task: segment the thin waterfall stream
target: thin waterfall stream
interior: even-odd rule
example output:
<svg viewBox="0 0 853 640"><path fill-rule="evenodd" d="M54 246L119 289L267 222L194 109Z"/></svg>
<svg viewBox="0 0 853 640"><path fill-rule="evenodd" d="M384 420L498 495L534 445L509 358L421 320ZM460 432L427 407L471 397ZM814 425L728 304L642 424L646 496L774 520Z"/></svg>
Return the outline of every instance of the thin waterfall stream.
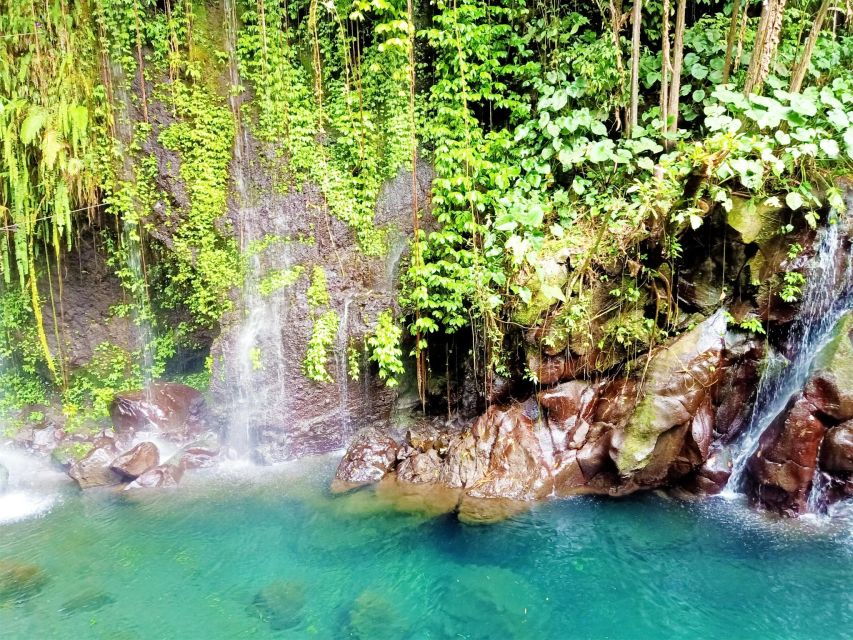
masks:
<svg viewBox="0 0 853 640"><path fill-rule="evenodd" d="M832 336L834 327L843 313L853 307L853 263L848 252L843 258L839 253L848 251L842 221L823 228L808 274L807 283L799 311L790 330L784 350L788 355L774 352L767 354L756 392L756 402L746 429L732 445L732 472L725 489L728 494L739 492L743 489L747 463L757 450L761 436L777 415L784 410L791 398L802 389L812 368L815 357Z"/></svg>

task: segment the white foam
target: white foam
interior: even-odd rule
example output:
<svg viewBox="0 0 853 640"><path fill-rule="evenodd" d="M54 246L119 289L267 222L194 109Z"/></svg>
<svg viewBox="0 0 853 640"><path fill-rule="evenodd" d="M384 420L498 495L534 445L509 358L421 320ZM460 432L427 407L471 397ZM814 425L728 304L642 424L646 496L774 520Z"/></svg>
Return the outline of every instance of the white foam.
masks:
<svg viewBox="0 0 853 640"><path fill-rule="evenodd" d="M52 508L59 498L58 494L44 495L29 491L13 490L0 494L0 525L12 523L45 514Z"/></svg>

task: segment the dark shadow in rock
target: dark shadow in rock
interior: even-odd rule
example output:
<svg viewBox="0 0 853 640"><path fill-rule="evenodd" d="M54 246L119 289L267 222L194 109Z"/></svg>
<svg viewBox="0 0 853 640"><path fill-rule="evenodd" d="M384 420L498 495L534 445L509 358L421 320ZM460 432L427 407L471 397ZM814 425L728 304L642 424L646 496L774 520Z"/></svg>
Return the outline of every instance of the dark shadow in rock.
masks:
<svg viewBox="0 0 853 640"><path fill-rule="evenodd" d="M81 612L91 612L96 611L104 607L115 603L116 601L111 595L103 591L96 589L87 589L76 596L71 598L63 603L58 612L64 617L69 617Z"/></svg>

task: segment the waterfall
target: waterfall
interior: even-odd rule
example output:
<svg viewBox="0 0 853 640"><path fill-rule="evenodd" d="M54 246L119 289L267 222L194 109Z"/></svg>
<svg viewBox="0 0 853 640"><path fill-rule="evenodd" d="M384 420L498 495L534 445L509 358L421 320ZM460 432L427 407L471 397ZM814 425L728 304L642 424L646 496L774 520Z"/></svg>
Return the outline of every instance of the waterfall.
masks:
<svg viewBox="0 0 853 640"><path fill-rule="evenodd" d="M155 346L154 341L155 336L151 320L151 309L139 231L140 225L136 222L126 219L122 228L122 242L126 265L132 277L131 292L133 299L133 309L132 314L133 322L137 329L136 336L143 382L143 388L147 391L151 384L153 375Z"/></svg>
<svg viewBox="0 0 853 640"><path fill-rule="evenodd" d="M811 369L815 357L832 336L832 330L842 314L853 306L853 273L850 256L845 255L845 268L839 269L839 252L846 252L845 235L842 231L842 222L837 222L821 230L816 253L808 269L807 282L798 314L791 327L784 350L790 360L777 353L768 354L758 385L755 404L747 427L741 435L732 445L733 468L726 487L729 492L742 491L747 462L757 449L761 435L777 415L784 410L791 398L803 388Z"/></svg>

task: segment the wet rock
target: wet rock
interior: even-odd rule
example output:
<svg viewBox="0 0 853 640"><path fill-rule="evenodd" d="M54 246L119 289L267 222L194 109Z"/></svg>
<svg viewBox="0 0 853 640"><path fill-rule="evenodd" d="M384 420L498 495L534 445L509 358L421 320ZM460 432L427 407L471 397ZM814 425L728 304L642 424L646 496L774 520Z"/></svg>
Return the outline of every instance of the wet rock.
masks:
<svg viewBox="0 0 853 640"><path fill-rule="evenodd" d="M104 607L115 603L117 601L112 596L105 592L97 589L88 589L84 591L64 602L59 609L60 614L64 617L68 617L83 612L93 612L99 610Z"/></svg>
<svg viewBox="0 0 853 640"><path fill-rule="evenodd" d="M93 449L80 460L72 462L68 474L83 489L101 486L109 486L119 484L122 480L122 476L115 472L111 467L113 461L119 453L113 443L109 442Z"/></svg>
<svg viewBox="0 0 853 640"><path fill-rule="evenodd" d="M205 468L213 466L221 452L221 448L218 436L213 432L208 431L190 443L184 446L169 462L178 465L185 469Z"/></svg>
<svg viewBox="0 0 853 640"><path fill-rule="evenodd" d="M370 590L365 590L354 601L349 612L344 636L361 640L394 640L407 637L408 627L392 602L381 594Z"/></svg>
<svg viewBox="0 0 853 640"><path fill-rule="evenodd" d="M623 475L651 466L661 469L670 463L680 448L670 441L673 436L668 436L666 441L659 443L664 434L673 432L677 427L689 424L719 379L726 322L723 312L719 311L672 343L661 347L653 356L645 373L641 391L641 398L624 430L614 436L614 461ZM656 460L650 460L654 453Z"/></svg>
<svg viewBox="0 0 853 640"><path fill-rule="evenodd" d="M757 451L747 463L747 494L754 501L769 509L785 515L795 515L804 511L817 462L818 452L827 427L818 416L818 410L808 397L801 394L792 398L785 410L776 417L761 436Z"/></svg>
<svg viewBox="0 0 853 640"><path fill-rule="evenodd" d="M164 383L154 383L144 390L118 393L110 406L110 412L116 431L121 434L125 434L153 430L174 441L185 442L205 431L207 422L207 411L204 398L200 392L193 388L179 383L168 382Z"/></svg>
<svg viewBox="0 0 853 640"><path fill-rule="evenodd" d="M170 464L161 464L146 471L125 487L125 490L147 489L158 488L172 488L177 487L184 473L184 469L180 465Z"/></svg>
<svg viewBox="0 0 853 640"><path fill-rule="evenodd" d="M269 584L261 589L254 598L252 604L252 610L274 630L279 631L290 629L299 625L303 618L303 611L307 600L304 586L297 582L281 580Z"/></svg>
<svg viewBox="0 0 853 640"><path fill-rule="evenodd" d="M111 469L124 478L129 480L133 480L140 476L146 471L159 464L159 451L156 445L151 442L142 442L126 452L118 456L111 464Z"/></svg>
<svg viewBox="0 0 853 640"><path fill-rule="evenodd" d="M723 368L720 382L714 390L715 412L714 431L723 442L729 442L739 435L748 424L752 410L759 377L761 361L764 354L764 343L756 340L737 339L731 342L727 336L727 343L723 356Z"/></svg>
<svg viewBox="0 0 853 640"><path fill-rule="evenodd" d="M431 448L425 451L414 450L412 447L398 453L398 457L403 456L397 467L397 478L404 482L420 484L438 482L441 472L442 458L436 450Z"/></svg>
<svg viewBox="0 0 853 640"><path fill-rule="evenodd" d="M18 603L26 601L39 594L47 582L47 577L44 571L36 565L9 560L0 560L0 605L7 603Z"/></svg>
<svg viewBox="0 0 853 640"><path fill-rule="evenodd" d="M690 494L699 496L706 495L715 495L719 493L725 488L732 471L732 461L729 447L719 446L711 449L707 458L694 473L685 478L680 487Z"/></svg>
<svg viewBox="0 0 853 640"><path fill-rule="evenodd" d="M806 387L805 393L821 412L838 421L845 421L853 418L853 313L848 312L838 321L831 339L815 358L814 371Z"/></svg>
<svg viewBox="0 0 853 640"><path fill-rule="evenodd" d="M368 427L359 431L340 463L336 472L333 484L333 491L345 491L354 487L379 481L392 467L396 462L399 445L395 440L375 427Z"/></svg>
<svg viewBox="0 0 853 640"><path fill-rule="evenodd" d="M826 433L820 451L821 455L820 468L826 471L837 472L853 472L853 421L847 421L829 429Z"/></svg>

